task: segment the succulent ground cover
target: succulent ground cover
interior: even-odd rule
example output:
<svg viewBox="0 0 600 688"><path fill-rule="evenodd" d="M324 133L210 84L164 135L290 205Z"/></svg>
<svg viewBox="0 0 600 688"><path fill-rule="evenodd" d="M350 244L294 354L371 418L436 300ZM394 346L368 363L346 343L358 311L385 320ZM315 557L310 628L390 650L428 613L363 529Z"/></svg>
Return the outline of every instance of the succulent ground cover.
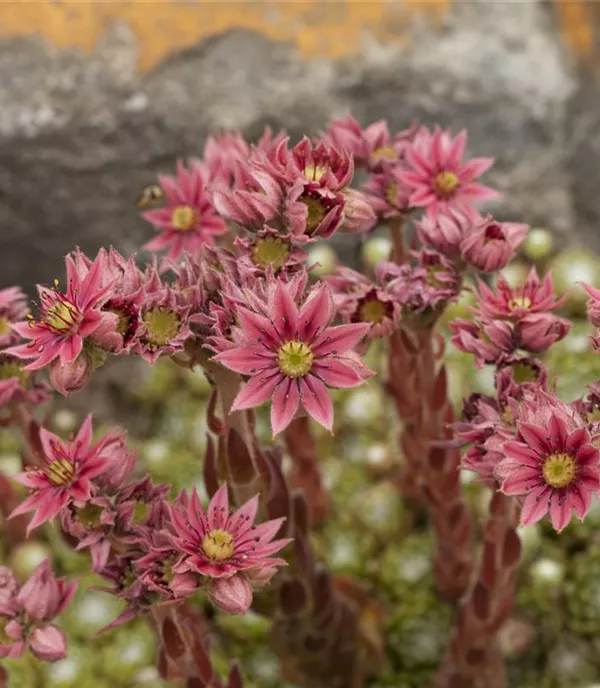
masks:
<svg viewBox="0 0 600 688"><path fill-rule="evenodd" d="M347 687L524 688L592 688L600 673L597 655L600 488L599 292L596 259L573 247L555 255L550 233L490 215L497 192L480 182L493 160L466 155L467 135L417 126L392 133L384 121L362 127L351 117L335 121L318 137L294 143L269 131L253 146L235 132L209 139L202 158L182 162L141 195L142 212L156 232L140 256L122 256L110 246L89 257L76 248L65 260L65 275L40 289L33 307L18 287L0 291L0 685L23 686ZM342 265L327 240L344 232L362 238L361 265ZM114 381L98 405L94 389L111 376Z"/></svg>

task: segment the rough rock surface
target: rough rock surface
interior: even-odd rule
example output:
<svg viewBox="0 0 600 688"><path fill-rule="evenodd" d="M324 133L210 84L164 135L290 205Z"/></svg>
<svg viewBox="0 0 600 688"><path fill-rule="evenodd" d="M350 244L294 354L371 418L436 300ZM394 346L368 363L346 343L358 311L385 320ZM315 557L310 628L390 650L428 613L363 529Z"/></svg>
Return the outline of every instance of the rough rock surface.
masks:
<svg viewBox="0 0 600 688"><path fill-rule="evenodd" d="M412 27L410 44L401 48L381 44L367 35L360 56L337 61L300 59L293 46L272 41L259 34L236 30L205 40L192 48L171 55L148 74L136 72L137 42L126 24L112 25L91 55L56 50L39 39L13 39L0 41L0 287L17 282L27 286L62 275L61 257L76 244L89 251L111 242L126 252L136 249L153 231L138 216L135 201L141 188L153 180L157 170L170 171L177 157L201 153L206 134L220 128L241 128L248 137L257 138L265 125L287 128L293 136L316 132L334 114L352 113L364 123L384 116L398 129L415 119L470 130L470 149L478 155L496 155L498 165L486 180L506 194L496 211L503 217L546 225L566 234L575 229L600 249L600 234L593 236L600 214L597 175L600 146L599 88L581 75L560 40L550 7L538 0L525 3L457 3L442 27L417 23Z"/></svg>

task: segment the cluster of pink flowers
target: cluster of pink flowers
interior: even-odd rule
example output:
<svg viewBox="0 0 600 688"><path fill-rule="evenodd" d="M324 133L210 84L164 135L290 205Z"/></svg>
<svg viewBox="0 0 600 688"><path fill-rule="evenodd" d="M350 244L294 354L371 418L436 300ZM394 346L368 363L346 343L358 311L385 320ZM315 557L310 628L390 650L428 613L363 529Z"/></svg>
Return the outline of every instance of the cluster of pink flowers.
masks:
<svg viewBox="0 0 600 688"><path fill-rule="evenodd" d="M564 299L555 299L550 272L541 281L533 268L525 283L512 289L505 278L499 274L495 292L479 279L476 295L478 303L473 310L474 320L459 319L451 323L452 341L457 348L474 355L478 365L489 363L497 364L517 360L527 353L539 354L545 351L553 344L566 336L570 328L570 322L552 313L559 308Z"/></svg>
<svg viewBox="0 0 600 688"><path fill-rule="evenodd" d="M252 602L252 590L265 585L284 561L270 556L290 542L286 539L272 540L283 524L283 518L254 526L259 500L254 498L232 515L229 511L226 484L219 489L205 514L195 490L190 497L184 492L171 504L167 501L169 485L154 486L149 477L131 481L137 455L127 450L124 432L115 429L92 444L92 423L89 415L76 436L67 442L42 427L39 434L41 450L40 465L15 476L15 480L28 488L31 494L11 513L11 518L34 510L27 532L58 516L64 530L77 542L76 549L89 549L95 571L114 584L109 590L126 600L130 605L119 623L156 602L157 593L166 602L189 596L207 582L209 595L215 603L229 613L244 613Z"/></svg>
<svg viewBox="0 0 600 688"><path fill-rule="evenodd" d="M50 567L49 561L45 560L21 587L10 569L0 566L0 659L21 657L27 649L37 658L44 661L53 662L67 657L67 640L62 630L51 622L68 606L77 588L77 583L67 583L64 578L56 578Z"/></svg>
<svg viewBox="0 0 600 688"><path fill-rule="evenodd" d="M2 409L8 407L9 402L18 403L25 402L33 404L40 404L48 399L47 385L33 376L21 363L18 357L9 352L19 341L19 336L14 328L19 323L27 316L29 311L25 294L18 287L11 287L0 291L0 418Z"/></svg>
<svg viewBox="0 0 600 688"><path fill-rule="evenodd" d="M307 590L334 595L312 568L308 520L301 504L290 497L277 448L261 453L252 410L268 404L273 437L284 432L289 449L312 420L332 432L335 424L331 390L361 386L374 375L362 360L373 340L388 341L388 388L404 427L400 435L403 450L426 458L405 465L421 472L412 483L434 515L430 520L442 535L452 534L448 513L457 514L456 540L461 546L469 537L468 509L460 502L459 464L508 498L526 526L547 517L559 532L575 515L584 519L600 486L600 387L570 405L560 400L548 382L549 373L537 357L568 334L570 323L557 314L564 300L555 296L551 274L540 277L533 268L523 285L512 286L499 272L516 256L529 228L524 224L498 221L474 206L500 195L478 180L493 164L489 158L465 158L467 135L415 126L393 134L383 120L364 127L351 117L334 121L320 136L291 144L287 134L267 131L254 146L232 131L208 139L202 157L177 163L175 176L161 175L139 200L143 216L158 232L143 248L159 254L143 267L110 247L90 258L78 249L66 257L66 286L38 287L39 305L30 315L25 296L17 287L0 291L0 423L20 428L27 443L25 469L14 480L29 491L12 516L34 512L26 532L56 520L76 549L89 551L94 571L108 583L104 589L126 601L126 609L111 627L150 610L179 608L201 588L216 607L232 615L247 612L255 596L291 558L290 586L301 598L292 615L297 627L308 621L296 609L308 609ZM66 441L38 424L33 413L56 392L66 395L81 389L110 356L138 356L153 365L161 355L189 367L203 365L213 387L207 426L218 438L218 461L204 475L210 502L205 508L195 488L170 499L168 487L136 473L136 453L127 449L126 432L116 427L94 441L91 415ZM0 656L17 657L28 647L37 657L51 661L66 655L64 635L52 622L75 591L43 564L21 589L8 570L0 568ZM472 289L477 300L469 318L451 322L451 342L477 362L496 366L496 395L474 394L465 401L461 422L454 424L435 327L448 304L458 299L463 289ZM368 272L342 266L322 280L308 258L308 245L342 231L364 235L388 224L394 249ZM587 285L589 320L598 329L591 342L600 353L600 291ZM469 581L470 555L457 563ZM467 449L460 459L450 428ZM276 557L295 538L294 553ZM275 596L288 603L283 586Z"/></svg>
<svg viewBox="0 0 600 688"><path fill-rule="evenodd" d="M547 373L542 367L529 364L528 370L531 382L515 383L515 377L521 376L528 362L521 362L521 371L516 372L514 367L499 368L496 377L496 398L480 396L467 400L465 422L458 424L458 435L472 445L463 458L464 467L475 472L491 486L498 487L504 494L516 497L522 505L521 524L534 524L548 514L555 529L559 531L565 528L575 513L582 520L589 510L592 496L600 491L600 454L597 447L600 437L598 423L590 416L589 409L598 398L594 393L571 404L565 404L547 389Z"/></svg>

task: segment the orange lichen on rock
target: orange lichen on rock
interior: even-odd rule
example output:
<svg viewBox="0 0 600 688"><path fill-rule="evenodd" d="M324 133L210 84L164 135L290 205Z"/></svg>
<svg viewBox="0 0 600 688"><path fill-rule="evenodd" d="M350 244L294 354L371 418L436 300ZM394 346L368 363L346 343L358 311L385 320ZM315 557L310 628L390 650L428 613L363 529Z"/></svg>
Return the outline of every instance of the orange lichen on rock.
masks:
<svg viewBox="0 0 600 688"><path fill-rule="evenodd" d="M18 1L3 2L0 24L0 38L39 35L58 48L78 48L85 52L91 51L112 23L122 22L130 28L139 45L139 68L146 71L171 51L191 46L203 38L235 28L253 30L275 40L292 42L306 58L337 58L360 52L363 35L371 34L383 42L400 45L405 42L413 15L422 14L433 22L438 21L450 5L450 0L415 0L391 3L384 0L325 2L318 0L255 2L244 0L233 2L215 2L155 0L151 3L141 1L83 2L76 0L28 3Z"/></svg>

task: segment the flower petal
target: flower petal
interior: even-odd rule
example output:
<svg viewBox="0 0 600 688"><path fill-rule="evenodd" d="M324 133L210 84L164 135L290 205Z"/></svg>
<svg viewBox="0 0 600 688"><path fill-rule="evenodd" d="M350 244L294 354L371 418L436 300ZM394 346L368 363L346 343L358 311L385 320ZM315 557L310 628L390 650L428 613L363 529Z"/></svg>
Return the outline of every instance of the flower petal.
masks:
<svg viewBox="0 0 600 688"><path fill-rule="evenodd" d="M253 376L242 388L235 399L232 406L232 411L237 411L256 407L270 400L276 387L282 380L282 375L278 371L270 375L266 373Z"/></svg>
<svg viewBox="0 0 600 688"><path fill-rule="evenodd" d="M525 443L537 454L541 456L547 455L552 448L546 438L548 431L536 425L527 423L520 423L518 427L520 433Z"/></svg>
<svg viewBox="0 0 600 688"><path fill-rule="evenodd" d="M301 404L313 419L331 432L333 427L333 422L334 414L332 401L327 389L322 381L312 375L308 375L300 379Z"/></svg>
<svg viewBox="0 0 600 688"><path fill-rule="evenodd" d="M351 388L360 384L364 381L353 366L343 363L340 359L332 358L328 358L326 363L318 363L314 365L311 370L311 374L317 377L330 387L339 388Z"/></svg>
<svg viewBox="0 0 600 688"><path fill-rule="evenodd" d="M523 505L521 513L521 525L531 525L536 523L544 517L548 511L549 503L549 490L539 489L531 492L526 498Z"/></svg>
<svg viewBox="0 0 600 688"><path fill-rule="evenodd" d="M300 310L298 318L298 331L300 338L307 342L313 340L328 325L332 318L333 312L333 302L331 294L327 286L323 285L312 293Z"/></svg>
<svg viewBox="0 0 600 688"><path fill-rule="evenodd" d="M239 347L225 351L215 356L213 359L233 371L247 375L255 375L261 371L276 367L275 354L271 353L261 344L245 347Z"/></svg>
<svg viewBox="0 0 600 688"><path fill-rule="evenodd" d="M369 323L356 323L336 326L327 328L318 336L312 348L313 352L316 357L322 357L332 353L337 353L341 354L355 346L369 331L371 327Z"/></svg>
<svg viewBox="0 0 600 688"><path fill-rule="evenodd" d="M300 400L300 395L296 379L286 378L276 388L273 395L271 410L271 424L274 437L287 427L293 418L298 408Z"/></svg>
<svg viewBox="0 0 600 688"><path fill-rule="evenodd" d="M277 332L281 335L281 339L288 340L295 339L297 335L298 315L298 310L285 283L278 281L275 286L272 297L272 319Z"/></svg>

